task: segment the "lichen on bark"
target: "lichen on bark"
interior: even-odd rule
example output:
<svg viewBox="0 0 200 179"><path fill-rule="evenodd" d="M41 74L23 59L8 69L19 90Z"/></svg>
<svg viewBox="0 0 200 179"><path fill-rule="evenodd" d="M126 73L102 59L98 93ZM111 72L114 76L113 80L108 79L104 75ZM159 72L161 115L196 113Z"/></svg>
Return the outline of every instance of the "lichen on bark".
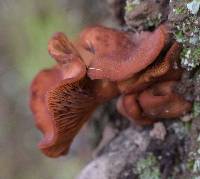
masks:
<svg viewBox="0 0 200 179"><path fill-rule="evenodd" d="M173 28L173 32L177 41L183 44L183 50L181 56L181 60L182 66L186 68L187 70L191 70L199 66L200 64L200 40L199 36L200 34L200 30L199 23L200 25L199 12L199 1L197 0L184 0L180 1L172 0L170 3L170 9L169 20L172 24Z"/></svg>
<svg viewBox="0 0 200 179"><path fill-rule="evenodd" d="M188 72L183 75L182 82L179 87L179 91L188 99L194 102L193 109L193 119L191 123L191 129L189 133L190 139L190 151L188 154L188 177L195 178L200 176L200 147L199 140L200 110L200 72L199 68L200 62L200 37L199 39L200 31L200 14L199 9L200 5L200 1L196 0L184 0L180 1L172 0L170 3L170 9L169 20L173 27L173 32L177 41L183 45L183 49L181 55L181 64Z"/></svg>

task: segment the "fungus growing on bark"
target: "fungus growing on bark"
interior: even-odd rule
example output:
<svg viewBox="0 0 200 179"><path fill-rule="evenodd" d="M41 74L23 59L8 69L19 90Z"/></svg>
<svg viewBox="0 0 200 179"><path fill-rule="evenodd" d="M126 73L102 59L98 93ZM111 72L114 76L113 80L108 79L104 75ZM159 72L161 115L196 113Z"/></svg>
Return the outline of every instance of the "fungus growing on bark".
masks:
<svg viewBox="0 0 200 179"><path fill-rule="evenodd" d="M126 117L130 120L135 122L136 123L140 125L147 125L151 124L156 121L152 119L151 118L144 115L141 107L138 102L137 97L137 95L133 94L121 96L118 100L117 105L117 109L122 115Z"/></svg>
<svg viewBox="0 0 200 179"><path fill-rule="evenodd" d="M144 114L145 114L154 118L175 118L184 115L187 111L191 109L191 103L190 103L185 100L179 95L174 92L174 88L177 83L176 81L166 81L168 82L164 82L156 84L144 91L140 94L138 100L143 110Z"/></svg>
<svg viewBox="0 0 200 179"><path fill-rule="evenodd" d="M173 81L166 81L168 82L159 83L145 90L140 94L139 95L135 94L130 94L122 96L118 101L117 106L119 112L123 115L141 125L147 125L152 123L156 121L161 118L174 118L179 117L183 115L191 109L191 103L190 103L185 100L179 95L174 92L173 89L177 82Z"/></svg>
<svg viewBox="0 0 200 179"><path fill-rule="evenodd" d="M162 25L152 32L142 32L138 34L123 32L101 26L96 26L88 28L82 32L79 39L73 43L62 33L56 33L50 40L48 46L48 50L50 54L56 61L58 65L48 70L44 70L39 73L33 81L31 87L31 108L36 120L37 127L41 130L44 135L43 140L39 143L39 147L47 156L56 157L67 153L74 138L97 106L121 94L117 106L120 113L139 124L145 125L150 124L162 118L171 118L178 117L191 109L191 104L173 91L174 86L181 77L182 70L178 65L175 70L174 65L179 58L181 48L178 43L171 41L165 26Z"/></svg>
<svg viewBox="0 0 200 179"><path fill-rule="evenodd" d="M119 112L123 114L130 119L134 119L138 124L145 125L151 123L160 118L174 118L182 115L187 112L192 108L191 104L184 99L179 95L175 93L172 88L178 83L174 81L180 80L183 71L178 64L179 56L180 58L181 46L176 42L171 45L164 58L162 53L157 60L155 60L154 64L150 66L143 71L137 74L130 79L118 82L118 86L122 94L129 94L121 98L118 103L118 108ZM162 92L162 95L157 95L152 92L156 90ZM159 58L163 58L162 60Z"/></svg>
<svg viewBox="0 0 200 179"><path fill-rule="evenodd" d="M183 71L179 66L178 64L179 56L180 58L181 47L176 41L169 49L166 54L163 59L163 57L163 55L161 56L156 60L155 61L156 63L150 66L143 71L132 77L127 80L122 81L118 82L118 86L121 92L126 94L131 92L134 93L143 90L152 84L156 82L170 80L179 80ZM162 58L161 61L159 58Z"/></svg>
<svg viewBox="0 0 200 179"><path fill-rule="evenodd" d="M49 43L49 53L55 58L59 65L51 69L41 71L34 79L31 86L31 108L36 120L36 125L44 135L44 138L39 142L39 147L48 157L56 157L67 153L74 138L80 129L88 119L90 115L96 107L98 105L112 98L118 94L117 86L114 83L107 81L90 80L85 74L85 66L78 54L72 47L63 34L59 33L52 37Z"/></svg>
<svg viewBox="0 0 200 179"><path fill-rule="evenodd" d="M91 53L93 53L93 58L90 62L87 73L91 79L108 79L114 81L124 80L132 76L136 73L144 69L149 65L157 58L161 51L164 47L168 37L166 29L162 26L161 26L153 32L142 32L139 34L132 34L125 32L118 31L113 29L100 26L94 26L96 27L87 28L80 36L80 44L87 49L90 49Z"/></svg>
<svg viewBox="0 0 200 179"><path fill-rule="evenodd" d="M34 114L36 119L36 123L37 127L41 130L44 135L43 140L39 144L39 148L47 155L51 157L55 157L66 153L72 141L75 134L82 124L85 119L85 116L89 114L92 109L90 105L94 103L94 99L90 96L90 92L85 89L85 81L77 82L72 79L67 79L62 81L62 75L61 71L57 68L52 68L54 69L44 70L37 75L32 84L31 89L32 90L31 97L31 108ZM79 102L82 100L82 103ZM89 107L89 109L86 108Z"/></svg>

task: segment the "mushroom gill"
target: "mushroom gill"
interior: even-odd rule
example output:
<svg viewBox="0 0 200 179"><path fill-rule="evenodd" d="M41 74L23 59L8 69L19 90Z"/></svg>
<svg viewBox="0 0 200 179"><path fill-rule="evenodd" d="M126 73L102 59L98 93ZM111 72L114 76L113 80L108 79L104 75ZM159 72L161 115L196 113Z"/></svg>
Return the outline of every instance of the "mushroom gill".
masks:
<svg viewBox="0 0 200 179"><path fill-rule="evenodd" d="M31 93L30 104L33 114L34 114L37 127L39 128L44 135L44 138L39 142L39 147L47 156L51 157L55 157L66 154L68 150L71 143L73 139L87 119L96 106L97 105L97 101L93 95L92 90L93 85L88 78L84 78L81 80L77 81L73 79L67 79L63 80L61 71L58 67L54 67L54 68L46 70L41 71L36 77L33 81L31 87Z"/></svg>
<svg viewBox="0 0 200 179"><path fill-rule="evenodd" d="M33 81L31 87L31 92L30 105L33 113L35 117L36 125L44 135L38 146L43 152L45 154L50 157L57 157L63 155L67 153L72 142L74 138L77 134L81 128L89 118L90 114L94 111L97 106L98 105L106 101L111 99L118 94L116 84L107 81L91 80L87 77L82 78L80 81L75 78L63 79L63 75L59 67L54 67L54 68L46 70L41 71L36 77Z"/></svg>
<svg viewBox="0 0 200 179"><path fill-rule="evenodd" d="M48 133L46 133L44 138L39 144L40 149L48 156L52 157L56 157L67 153L72 142L75 136L76 136L80 129L88 119L88 118L91 113L97 106L97 102L92 93L90 87L88 79L83 79L79 81L72 81L67 79L61 82L57 87L50 90L47 94L47 103L49 113L51 117L50 123L52 123L54 128Z"/></svg>
<svg viewBox="0 0 200 179"><path fill-rule="evenodd" d="M48 48L50 55L58 62L57 66L51 69L40 72L33 81L31 88L31 109L35 116L37 126L45 136L39 143L39 147L48 157L57 157L67 153L74 138L85 123L89 118L90 115L98 105L118 95L118 90L116 84L106 80L102 81L89 79L86 75L86 66L78 52L74 46L63 33L57 33L49 40Z"/></svg>

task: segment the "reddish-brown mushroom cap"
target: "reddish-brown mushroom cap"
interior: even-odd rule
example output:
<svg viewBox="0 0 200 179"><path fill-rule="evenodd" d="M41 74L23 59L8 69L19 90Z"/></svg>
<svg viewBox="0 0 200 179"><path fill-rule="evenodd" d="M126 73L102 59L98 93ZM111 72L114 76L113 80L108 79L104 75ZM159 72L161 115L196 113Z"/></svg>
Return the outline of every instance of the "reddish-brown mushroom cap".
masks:
<svg viewBox="0 0 200 179"><path fill-rule="evenodd" d="M39 146L43 153L50 157L57 157L63 155L67 153L72 142L75 136L76 136L80 129L89 118L89 116L94 109L100 104L112 98L119 94L115 83L104 81L91 81L89 78L85 77L80 80L77 80L77 77L67 79L63 79L63 74L58 66L48 70L44 70L39 73L33 81L31 87L31 108L33 113L35 117L37 127L39 128L44 135L44 138L40 141Z"/></svg>
<svg viewBox="0 0 200 179"><path fill-rule="evenodd" d="M190 111L192 106L190 102L187 101L173 91L175 86L178 83L174 81L169 81L167 82L159 83L141 93L138 99L144 113L149 116L159 118L173 118L178 117Z"/></svg>
<svg viewBox="0 0 200 179"><path fill-rule="evenodd" d="M162 60L158 63L156 63L147 68L146 70L139 73L135 75L131 78L127 80L119 82L118 81L118 86L121 92L126 94L129 93L133 93L138 92L145 89L146 88L156 82L174 80L179 80L183 71L178 65L177 60L178 62L181 50L181 47L176 41L170 48L167 52L163 60Z"/></svg>
<svg viewBox="0 0 200 179"><path fill-rule="evenodd" d="M50 119L49 113L47 109L46 100L45 95L48 90L53 87L59 82L62 77L61 73L57 67L53 67L55 68L44 70L43 70L36 76L31 85L31 86L30 106L36 119L36 124L39 129L43 131L51 131L53 127L52 124L48 123L49 117ZM44 128L45 125L45 130Z"/></svg>
<svg viewBox="0 0 200 179"><path fill-rule="evenodd" d="M39 147L48 157L57 157L67 153L74 138L86 121L91 113L96 107L98 105L118 95L118 90L115 83L107 81L91 81L86 75L86 67L84 63L72 43L71 44L63 33L56 33L49 42L48 48L51 55L58 62L58 66L51 69L40 72L33 81L31 87L31 109L35 116L37 126L45 136L39 143Z"/></svg>
<svg viewBox="0 0 200 179"><path fill-rule="evenodd" d="M90 64L88 68L88 76L92 79L108 79L113 81L117 81L126 79L145 68L155 60L158 56L165 45L168 38L165 27L161 26L153 32L143 32L139 34L132 34L125 32L121 32L113 29L100 26L96 26L87 29L81 34L79 43L86 49L88 49L94 57L90 60Z"/></svg>
<svg viewBox="0 0 200 179"><path fill-rule="evenodd" d="M187 112L191 110L192 104L187 101L173 91L173 89L177 82L173 81L166 81L168 82L159 83L148 89L147 89L140 94L138 95L130 94L122 96L118 101L117 106L118 111L123 115L131 120L132 120L141 125L146 125L151 124L160 118L174 118L179 117Z"/></svg>
<svg viewBox="0 0 200 179"><path fill-rule="evenodd" d="M52 136L52 132L54 129L54 128L51 117L47 108L46 98L46 94L48 90L56 86L56 84L58 84L62 78L62 75L60 71L57 67L54 67L54 68L41 71L35 78L32 83L31 86L30 106L35 118L36 123L37 127L41 130L42 134L43 132L47 141L51 140Z"/></svg>
<svg viewBox="0 0 200 179"><path fill-rule="evenodd" d="M125 95L120 97L117 102L117 109L120 114L121 112L121 114L137 124L142 125L149 125L156 121L148 117L143 115L143 112L137 100L137 95L131 94L127 95Z"/></svg>
<svg viewBox="0 0 200 179"><path fill-rule="evenodd" d="M57 34L56 32L50 40L49 39L48 48L49 54L56 60L61 67L63 72L64 78L75 78L75 76L77 80L81 79L86 73L86 67L81 57L78 52L74 46L67 38L63 33L59 32Z"/></svg>

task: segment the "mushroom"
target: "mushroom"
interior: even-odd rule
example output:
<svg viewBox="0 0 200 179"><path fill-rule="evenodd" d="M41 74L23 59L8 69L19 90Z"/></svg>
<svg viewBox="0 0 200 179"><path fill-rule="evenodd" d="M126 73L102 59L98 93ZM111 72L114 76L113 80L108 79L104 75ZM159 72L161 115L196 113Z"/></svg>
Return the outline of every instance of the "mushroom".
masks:
<svg viewBox="0 0 200 179"><path fill-rule="evenodd" d="M107 81L91 80L85 75L85 66L78 54L69 44L63 33L58 33L49 41L49 53L55 58L59 65L51 69L41 71L34 79L31 86L31 101L30 106L35 117L37 126L45 136L40 142L39 147L43 152L43 153L50 157L57 157L67 153L74 138L85 123L89 118L90 115L98 105L118 95L117 85L112 82Z"/></svg>
<svg viewBox="0 0 200 179"><path fill-rule="evenodd" d="M187 112L191 109L191 104L173 91L172 89L178 82L168 80L176 80L176 81L180 79L183 71L178 64L178 60L180 55L181 50L181 46L176 42L174 42L166 53L166 54L163 60L157 59L154 64L148 67L143 71L137 74L130 79L118 82L118 86L122 94L127 94L120 98L118 102L118 111L124 115L128 118L133 120L141 125L147 125L152 123L156 121L156 119L163 118L174 118L182 115ZM160 91L160 94L163 93L163 95L154 95L153 91ZM165 84L161 82L166 81Z"/></svg>
<svg viewBox="0 0 200 179"><path fill-rule="evenodd" d="M43 151L47 155L51 157L56 157L67 153L72 142L74 138L81 128L85 123L88 119L89 116L97 106L98 102L95 97L90 88L90 80L85 78L79 81L72 81L68 79L62 81L59 85L52 89L47 92L47 99L48 105L47 103L48 110L50 114L54 129L50 133L51 138L46 137L40 142L39 146Z"/></svg>
<svg viewBox="0 0 200 179"><path fill-rule="evenodd" d="M179 80L181 77L183 70L178 66L178 62L181 50L181 45L176 42L175 41L171 47L170 47L165 56L164 59L160 60L159 58L163 58L163 53L156 61L155 59L155 64L152 65L146 68L145 70L126 80L118 82L118 86L121 92L125 94L130 93L135 93L143 90L151 85L156 82L162 81L173 80ZM176 68L174 67L176 64Z"/></svg>
<svg viewBox="0 0 200 179"><path fill-rule="evenodd" d="M39 147L47 156L52 157L56 157L67 153L72 142L74 138L77 134L81 128L89 118L90 115L98 105L112 98L118 94L117 89L113 83L108 82L92 81L86 77L80 80L76 81L76 79L62 79L62 74L60 70L53 68L54 69L44 70L37 75L33 82L31 86L31 107L32 111L35 116L36 120L36 125L41 131L44 135L43 140L39 142Z"/></svg>
<svg viewBox="0 0 200 179"><path fill-rule="evenodd" d="M164 47L168 38L167 31L165 27L161 26L153 32L141 32L140 34L136 34L118 31L113 29L100 26L97 26L88 28L81 33L79 43L82 47L91 52L90 60L87 72L88 76L92 79L107 79L111 81L118 81L126 79L133 76L135 73L139 72L144 69L149 65L157 58L161 51Z"/></svg>
<svg viewBox="0 0 200 179"><path fill-rule="evenodd" d="M174 88L177 83L176 81L168 81L160 83L159 83L142 92L139 96L138 100L143 110L144 114L145 114L154 118L174 118L179 117L183 115L190 110L192 106L190 102L186 101L184 98L177 94L174 90Z"/></svg>
<svg viewBox="0 0 200 179"><path fill-rule="evenodd" d="M156 84L148 89L144 90L141 94L137 95L133 94L128 94L120 97L117 103L117 108L120 113L125 116L129 119L132 120L138 124L143 125L147 125L151 124L155 122L160 118L175 118L180 116L184 114L190 110L191 108L191 104L192 103L188 102L179 95L174 92L173 89L177 82L173 81L169 81L165 82Z"/></svg>
<svg viewBox="0 0 200 179"><path fill-rule="evenodd" d="M117 102L117 108L118 112L122 114L122 115L126 117L130 120L135 122L136 124L143 125L149 125L156 121L156 120L153 119L144 115L141 107L137 99L137 95L133 94L128 94L120 97Z"/></svg>
<svg viewBox="0 0 200 179"><path fill-rule="evenodd" d="M173 118L182 115L191 109L191 104L173 91L174 87L181 76L183 70L178 66L174 69L174 63L178 63L181 48L179 44L170 40L166 27L162 25L152 32L148 32L134 33L124 32L101 26L96 26L88 28L82 32L78 40L73 43L61 32L55 34L50 40L48 44L48 50L50 54L56 61L57 65L50 69L42 70L34 79L31 86L31 94L30 103L31 109L35 117L37 126L45 136L40 142L39 147L48 157L57 157L67 153L73 140L81 128L88 120L90 115L99 105L120 95L117 105L118 111L125 116L139 124L148 125L162 118Z"/></svg>

